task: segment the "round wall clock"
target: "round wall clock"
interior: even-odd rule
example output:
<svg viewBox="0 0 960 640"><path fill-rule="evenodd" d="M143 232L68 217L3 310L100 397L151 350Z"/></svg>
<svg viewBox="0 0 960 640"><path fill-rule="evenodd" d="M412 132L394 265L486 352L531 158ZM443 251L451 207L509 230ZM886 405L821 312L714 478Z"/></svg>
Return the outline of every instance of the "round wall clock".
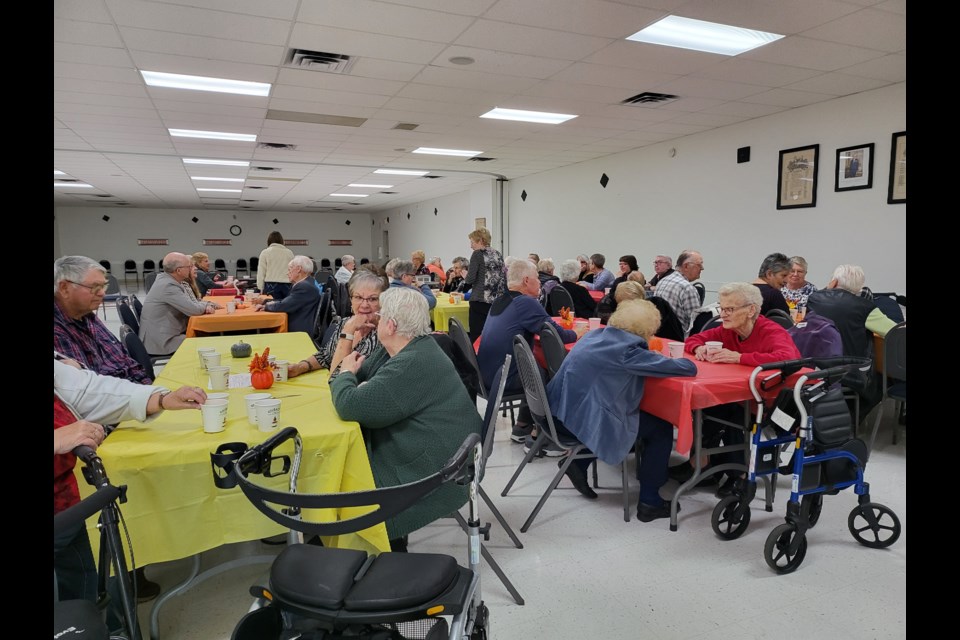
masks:
<svg viewBox="0 0 960 640"><path fill-rule="evenodd" d="M241 235L242 231L241 227L238 225L232 225L229 230L230 234L233 236L237 236Z"/></svg>

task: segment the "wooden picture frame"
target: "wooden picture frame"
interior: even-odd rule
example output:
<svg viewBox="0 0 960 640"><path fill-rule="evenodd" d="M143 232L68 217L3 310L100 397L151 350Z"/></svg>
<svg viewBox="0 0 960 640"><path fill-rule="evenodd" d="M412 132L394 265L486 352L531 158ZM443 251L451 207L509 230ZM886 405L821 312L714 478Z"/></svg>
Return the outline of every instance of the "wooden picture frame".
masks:
<svg viewBox="0 0 960 640"><path fill-rule="evenodd" d="M873 180L874 142L837 149L836 156L835 192L873 188Z"/></svg>
<svg viewBox="0 0 960 640"><path fill-rule="evenodd" d="M781 150L779 154L779 165L777 191L777 209L789 209L811 207L815 207L817 194L819 154L819 144Z"/></svg>
<svg viewBox="0 0 960 640"><path fill-rule="evenodd" d="M907 136L906 131L893 133L891 139L891 151L887 204L906 203L906 148Z"/></svg>

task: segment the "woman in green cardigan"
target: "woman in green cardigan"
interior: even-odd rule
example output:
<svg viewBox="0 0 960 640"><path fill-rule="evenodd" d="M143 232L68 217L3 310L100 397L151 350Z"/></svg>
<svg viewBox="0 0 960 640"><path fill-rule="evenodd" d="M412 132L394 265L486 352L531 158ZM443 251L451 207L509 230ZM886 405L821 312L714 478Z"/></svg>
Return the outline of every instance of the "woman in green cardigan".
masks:
<svg viewBox="0 0 960 640"><path fill-rule="evenodd" d="M452 362L429 334L430 320L426 300L419 291L411 288L391 288L380 295L380 318L377 329L380 346L367 357L352 352L341 361L340 374L329 381L334 405L341 419L360 422L376 485L380 487L393 486L421 479L441 469L470 433L480 433L482 421L475 404L471 400ZM393 551L405 551L407 534L458 510L467 500L467 487L448 482L413 506L385 523Z"/></svg>

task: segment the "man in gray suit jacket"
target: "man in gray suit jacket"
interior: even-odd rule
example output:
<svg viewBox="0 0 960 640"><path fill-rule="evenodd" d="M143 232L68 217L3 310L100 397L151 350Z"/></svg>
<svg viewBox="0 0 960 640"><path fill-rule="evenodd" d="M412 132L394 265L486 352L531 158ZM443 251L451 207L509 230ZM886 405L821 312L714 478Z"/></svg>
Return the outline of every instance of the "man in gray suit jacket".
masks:
<svg viewBox="0 0 960 640"><path fill-rule="evenodd" d="M173 252L166 255L163 260L163 272L158 275L153 285L145 298L141 315L139 335L148 353L152 355L167 355L175 352L184 339L189 317L213 313L222 305L194 300L186 291L181 284L189 278L193 267L191 258L181 253Z"/></svg>

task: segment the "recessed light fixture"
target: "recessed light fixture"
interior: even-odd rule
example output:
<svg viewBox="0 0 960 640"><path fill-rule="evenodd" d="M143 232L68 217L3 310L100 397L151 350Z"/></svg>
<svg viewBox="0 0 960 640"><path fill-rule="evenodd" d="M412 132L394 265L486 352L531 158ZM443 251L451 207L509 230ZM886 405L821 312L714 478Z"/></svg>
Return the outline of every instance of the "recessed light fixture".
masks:
<svg viewBox="0 0 960 640"><path fill-rule="evenodd" d="M93 188L93 186L88 184L76 182L77 183L63 182L55 182L53 187L65 187L88 188Z"/></svg>
<svg viewBox="0 0 960 640"><path fill-rule="evenodd" d="M360 183L351 183L346 186L357 188L391 188L395 185L366 184Z"/></svg>
<svg viewBox="0 0 960 640"><path fill-rule="evenodd" d="M369 194L359 194L339 193L332 193L328 196L343 197L368 197Z"/></svg>
<svg viewBox="0 0 960 640"><path fill-rule="evenodd" d="M201 192L212 192L235 193L240 193L243 191L240 189L236 189L214 188L196 188L196 191Z"/></svg>
<svg viewBox="0 0 960 640"><path fill-rule="evenodd" d="M243 178L234 178L212 177L195 177L191 176L191 179L195 181L211 181L234 182L243 182L246 180Z"/></svg>
<svg viewBox="0 0 960 640"><path fill-rule="evenodd" d="M486 118L517 121L548 124L558 124L577 117L577 115L511 109L501 108L497 107L479 117Z"/></svg>
<svg viewBox="0 0 960 640"><path fill-rule="evenodd" d="M716 23L675 16L668 16L625 39L629 40L733 56L773 42L784 37L783 35Z"/></svg>
<svg viewBox="0 0 960 640"><path fill-rule="evenodd" d="M183 163L188 164L214 165L227 166L240 166L247 167L250 165L250 161L228 160L206 159L189 158L182 159Z"/></svg>
<svg viewBox="0 0 960 640"><path fill-rule="evenodd" d="M462 150L453 149L435 148L420 147L412 151L412 153L465 157L471 157L479 155L483 153L482 151Z"/></svg>
<svg viewBox="0 0 960 640"><path fill-rule="evenodd" d="M257 137L255 134L246 134L222 132L196 130L172 129L168 129L170 136L180 137L223 140L228 141L236 141L255 142Z"/></svg>
<svg viewBox="0 0 960 640"><path fill-rule="evenodd" d="M162 87L257 96L268 96L271 88L270 83L264 83L209 77L175 74L140 70L141 74L148 86Z"/></svg>
<svg viewBox="0 0 960 640"><path fill-rule="evenodd" d="M58 175L65 175L67 174L61 171L55 170L54 169L53 175L57 176Z"/></svg>
<svg viewBox="0 0 960 640"><path fill-rule="evenodd" d="M386 169L377 169L372 173L379 174L395 175L416 176L423 176L429 173L429 171L402 170Z"/></svg>

